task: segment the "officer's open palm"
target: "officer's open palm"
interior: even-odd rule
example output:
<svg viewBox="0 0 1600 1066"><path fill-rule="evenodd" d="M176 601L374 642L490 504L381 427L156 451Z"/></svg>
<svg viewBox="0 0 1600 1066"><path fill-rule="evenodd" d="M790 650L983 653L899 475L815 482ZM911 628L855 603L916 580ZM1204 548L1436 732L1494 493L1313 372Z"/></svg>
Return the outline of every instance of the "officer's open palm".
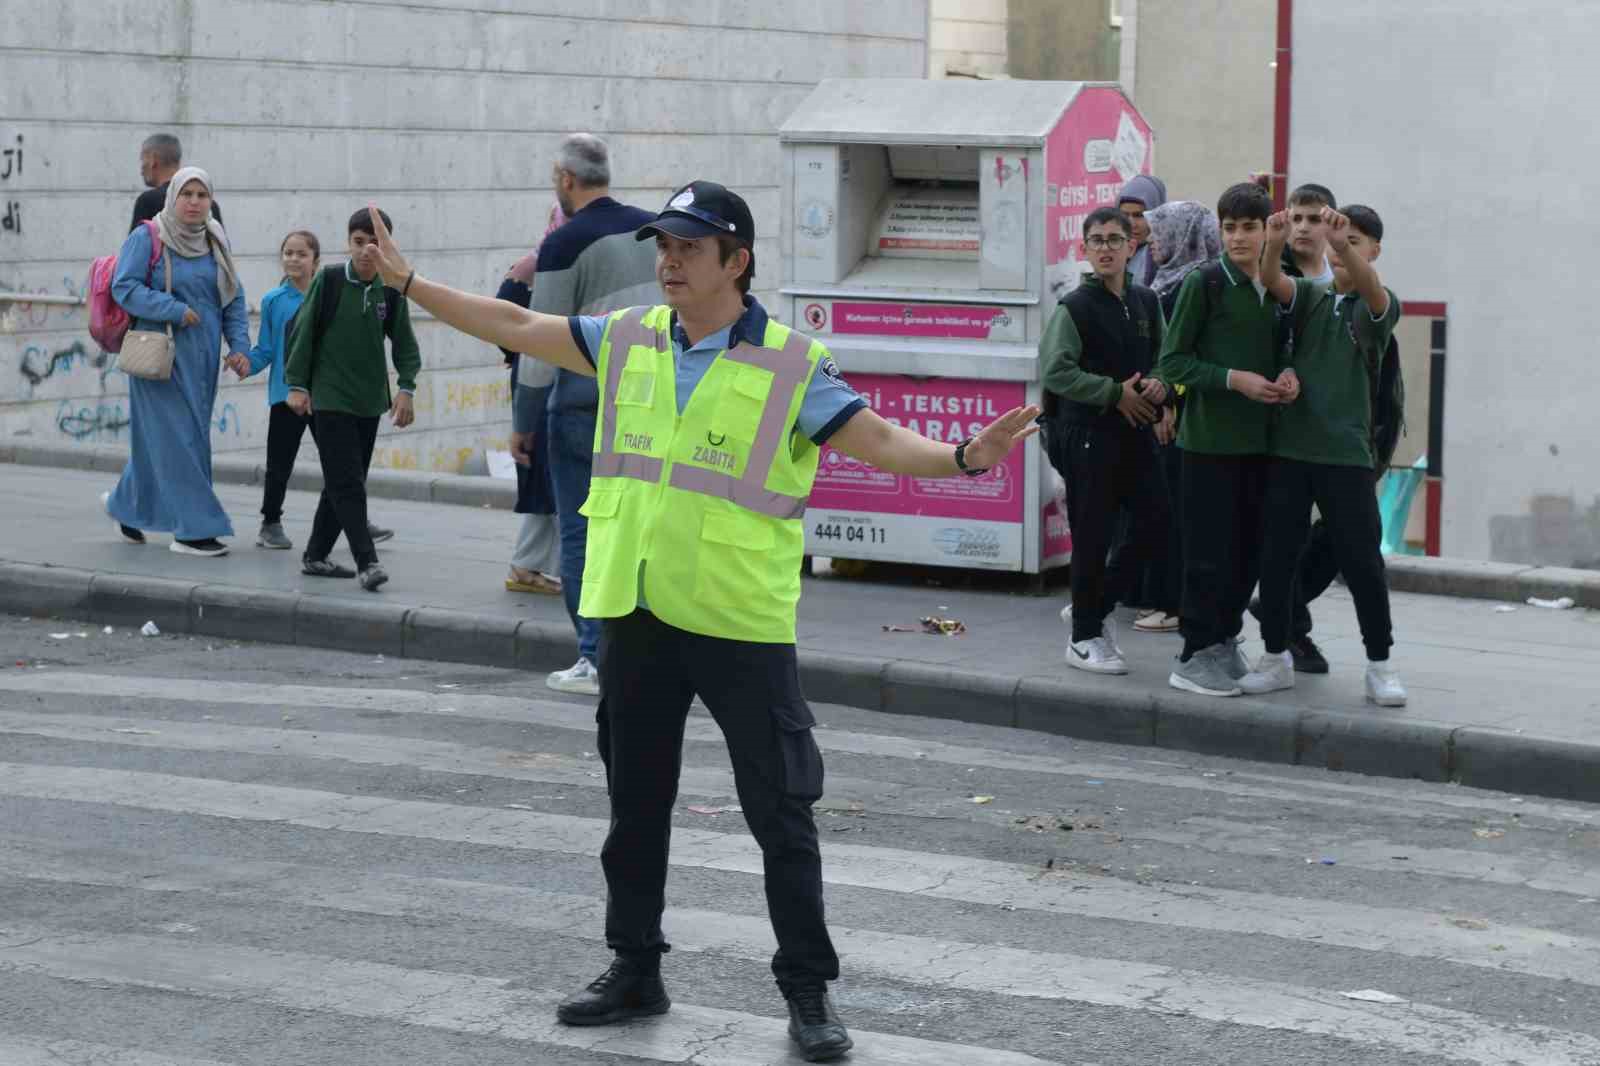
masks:
<svg viewBox="0 0 1600 1066"><path fill-rule="evenodd" d="M1016 445L1038 432L1039 428L1035 421L1040 412L1038 405L1028 405L1008 411L983 429L966 449L964 456L967 466L976 469L986 469L1002 463Z"/></svg>
<svg viewBox="0 0 1600 1066"><path fill-rule="evenodd" d="M369 203L369 212L377 245L376 258L379 273L384 283L393 288L399 288L404 285L411 270L409 264L398 248L386 226L380 213L375 205Z"/></svg>

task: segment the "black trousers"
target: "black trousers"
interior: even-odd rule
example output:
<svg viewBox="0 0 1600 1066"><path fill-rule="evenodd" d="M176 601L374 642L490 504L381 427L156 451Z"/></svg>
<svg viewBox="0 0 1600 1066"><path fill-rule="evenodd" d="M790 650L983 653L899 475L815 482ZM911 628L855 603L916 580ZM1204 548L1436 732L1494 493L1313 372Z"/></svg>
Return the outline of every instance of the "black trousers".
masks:
<svg viewBox="0 0 1600 1066"><path fill-rule="evenodd" d="M314 419L296 414L286 403L280 402L270 406L267 442L267 457L261 513L265 524L280 523L287 488L305 431L309 428L315 442L316 434Z"/></svg>
<svg viewBox="0 0 1600 1066"><path fill-rule="evenodd" d="M1264 456L1225 456L1200 454L1183 452L1184 588L1180 628L1186 642L1182 656L1185 661L1197 651L1235 637L1243 628L1243 617L1260 571L1268 458ZM1305 538L1305 529L1301 527L1299 545Z"/></svg>
<svg viewBox="0 0 1600 1066"><path fill-rule="evenodd" d="M1301 551L1295 571L1290 635L1297 640L1305 640L1313 630L1313 621L1308 604L1321 596L1339 575L1339 567L1328 525L1320 515L1312 525L1306 542Z"/></svg>
<svg viewBox="0 0 1600 1066"><path fill-rule="evenodd" d="M1268 652L1283 652L1291 632L1297 569L1307 543L1311 508L1314 503L1326 524L1336 570L1342 574L1354 600L1363 641L1370 660L1386 661L1393 639L1385 565L1381 550L1381 522L1370 468L1327 465L1280 459L1272 461L1268 476L1267 530L1261 565L1261 633Z"/></svg>
<svg viewBox="0 0 1600 1066"><path fill-rule="evenodd" d="M379 422L379 416L365 417L342 412L318 410L313 413L314 432L325 482L304 554L308 559L325 559L330 554L342 529L358 568L364 568L378 559L368 528L365 481L373 453Z"/></svg>
<svg viewBox="0 0 1600 1066"><path fill-rule="evenodd" d="M1061 434L1058 469L1065 483L1073 549L1070 575L1072 594L1072 638L1075 642L1100 636L1104 621L1119 603L1128 599L1135 578L1166 550L1170 510L1153 437L1131 429L1067 426ZM1127 512L1127 537L1108 563L1106 559L1118 532L1119 516Z"/></svg>
<svg viewBox="0 0 1600 1066"><path fill-rule="evenodd" d="M1181 479L1182 453L1176 443L1157 445L1158 463L1167 495L1171 517L1168 523L1165 548L1146 561L1141 570L1136 569L1128 597L1123 603L1137 607L1157 610L1175 617L1179 616L1182 597L1182 512ZM1124 509L1119 518L1111 565L1119 566L1119 556L1126 550L1131 530L1131 514Z"/></svg>
<svg viewBox="0 0 1600 1066"><path fill-rule="evenodd" d="M624 957L649 958L669 949L661 928L672 814L676 798L686 717L693 697L698 693L725 736L744 819L763 851L767 903L778 946L771 965L781 987L836 979L839 963L824 921L821 862L812 806L823 791L823 764L812 734L814 718L800 690L794 645L751 643L703 636L676 629L643 610L604 622L600 650L601 699L597 715L598 749L606 765L612 824L600 855L608 887L607 946Z"/></svg>

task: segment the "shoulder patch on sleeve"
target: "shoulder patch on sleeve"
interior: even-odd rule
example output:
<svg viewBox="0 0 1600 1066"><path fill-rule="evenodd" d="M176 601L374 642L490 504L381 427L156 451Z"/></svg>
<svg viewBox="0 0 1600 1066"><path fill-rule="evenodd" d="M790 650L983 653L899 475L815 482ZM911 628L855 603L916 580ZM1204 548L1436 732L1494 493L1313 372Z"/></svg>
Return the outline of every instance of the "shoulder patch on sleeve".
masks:
<svg viewBox="0 0 1600 1066"><path fill-rule="evenodd" d="M823 375L839 385L845 385L843 377L834 359L830 356L824 356L820 361L818 369Z"/></svg>

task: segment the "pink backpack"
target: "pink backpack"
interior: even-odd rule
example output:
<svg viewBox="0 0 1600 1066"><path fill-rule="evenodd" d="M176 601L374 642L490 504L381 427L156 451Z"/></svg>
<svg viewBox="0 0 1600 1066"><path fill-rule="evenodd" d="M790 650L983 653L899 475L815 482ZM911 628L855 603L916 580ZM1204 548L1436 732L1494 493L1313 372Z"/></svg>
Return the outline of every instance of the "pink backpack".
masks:
<svg viewBox="0 0 1600 1066"><path fill-rule="evenodd" d="M106 353L119 353L131 323L130 315L112 297L112 283L116 274L118 256L114 254L96 258L91 265L88 284L89 330L91 336ZM152 247L150 260L147 266L147 279L154 264L158 262L163 251L156 222L150 219L144 223L148 228Z"/></svg>

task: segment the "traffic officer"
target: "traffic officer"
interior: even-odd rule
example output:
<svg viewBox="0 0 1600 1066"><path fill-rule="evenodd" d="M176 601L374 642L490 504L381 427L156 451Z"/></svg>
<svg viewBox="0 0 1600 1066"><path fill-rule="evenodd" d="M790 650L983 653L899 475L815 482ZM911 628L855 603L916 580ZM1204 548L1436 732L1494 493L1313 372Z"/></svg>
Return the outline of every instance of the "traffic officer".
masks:
<svg viewBox="0 0 1600 1066"><path fill-rule="evenodd" d="M670 830L687 712L698 693L725 735L744 818L763 851L766 898L778 946L771 965L790 1012L789 1032L808 1062L839 1058L853 1045L826 991L839 966L824 920L821 862L812 805L823 792L823 767L797 674L794 625L804 544L803 517L823 442L880 470L926 478L982 474L1035 431L1036 407L1013 409L959 445L934 441L881 419L848 387L823 344L773 320L748 291L754 267L755 224L744 200L715 182L695 181L677 191L636 239L653 239L663 303L595 317L543 315L426 280L411 268L374 212L382 277L438 319L477 338L598 379L600 402L595 443L581 614L602 620L598 749L608 773L612 825L600 856L608 886L606 938L615 960L601 976L557 1007L567 1024L600 1025L669 1010L658 961L669 948L661 927Z"/></svg>

